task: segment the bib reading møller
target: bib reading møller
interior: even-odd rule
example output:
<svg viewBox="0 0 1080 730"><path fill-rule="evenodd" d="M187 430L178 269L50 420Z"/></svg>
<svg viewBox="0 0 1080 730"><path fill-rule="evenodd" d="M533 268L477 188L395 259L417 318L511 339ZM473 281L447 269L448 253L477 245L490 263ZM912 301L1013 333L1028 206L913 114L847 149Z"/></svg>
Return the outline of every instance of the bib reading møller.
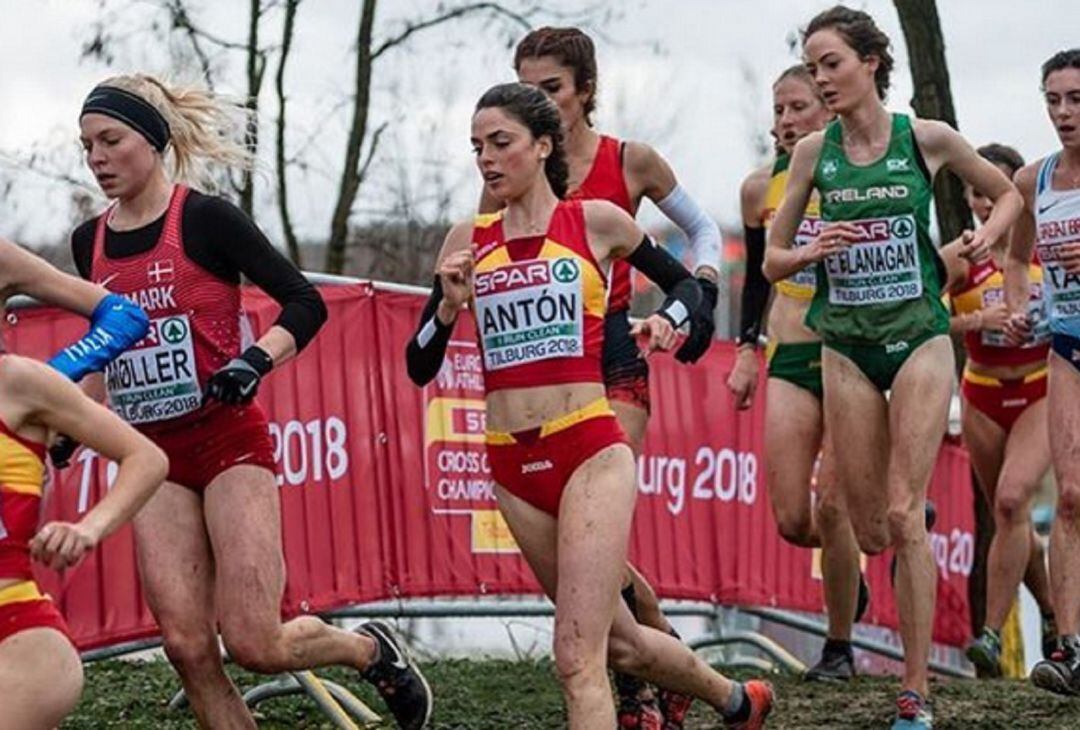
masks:
<svg viewBox="0 0 1080 730"><path fill-rule="evenodd" d="M941 300L942 264L928 233L932 185L916 145L910 118L903 114L893 114L890 144L882 157L869 165L852 164L844 154L840 122L835 120L825 130L824 142L814 173L814 186L820 194L822 224L846 221L859 228L859 240L817 264L817 288L805 322L828 343L883 344L906 341L929 333L948 333L949 315Z"/></svg>
<svg viewBox="0 0 1080 730"><path fill-rule="evenodd" d="M245 337L239 287L214 276L189 258L183 249L182 218L188 187L175 185L159 240L148 251L120 258L109 257L105 245L107 221L112 209L101 215L96 225L91 274L93 281L141 306L151 319L148 335L107 366L104 377L111 408L127 422L141 426L162 423L176 424L176 420L202 411L203 386L213 372L240 353Z"/></svg>

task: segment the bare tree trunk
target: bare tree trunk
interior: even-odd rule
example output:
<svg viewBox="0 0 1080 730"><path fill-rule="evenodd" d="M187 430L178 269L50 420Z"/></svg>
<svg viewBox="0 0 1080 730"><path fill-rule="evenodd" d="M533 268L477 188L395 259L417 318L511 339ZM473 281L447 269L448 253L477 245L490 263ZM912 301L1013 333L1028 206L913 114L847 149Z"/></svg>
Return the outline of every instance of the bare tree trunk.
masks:
<svg viewBox="0 0 1080 730"><path fill-rule="evenodd" d="M278 204L288 256L297 266L301 266L299 246L288 208L287 181L287 165L285 157L286 101L284 87L285 68L290 53L296 12L300 0L286 0L282 47L275 79L275 87L279 105L279 111L276 124L275 157L278 191Z"/></svg>
<svg viewBox="0 0 1080 730"><path fill-rule="evenodd" d="M258 42L259 23L262 11L262 0L250 0L250 12L246 52L247 56L246 71L248 87L246 105L251 113L246 133L246 144L257 153L258 145L258 120L259 98L266 61L264 53L259 47ZM252 171L247 170L243 172L240 190L240 207L253 219L254 177Z"/></svg>
<svg viewBox="0 0 1080 730"><path fill-rule="evenodd" d="M952 98L942 30L935 0L894 0L900 20L908 50L914 89L912 105L919 117L942 120L954 127L958 128ZM973 506L975 521L975 555L968 586L971 625L974 634L981 630L985 617L985 601L988 549L994 533L992 514L972 472ZM953 173L939 175L935 183L935 201L942 244L954 239L966 228L972 227L971 213L963 197L962 183Z"/></svg>
<svg viewBox="0 0 1080 730"><path fill-rule="evenodd" d="M943 35L935 0L894 0L907 45L914 88L912 106L919 117L943 121L958 129L951 92ZM972 218L964 197L961 181L953 174L949 171L935 180L935 201L942 244L954 240L964 229L972 227Z"/></svg>
<svg viewBox="0 0 1080 730"><path fill-rule="evenodd" d="M334 274L342 273L345 261L345 247L348 231L348 223L353 203L362 179L361 150L367 131L371 75L371 53L372 31L377 0L364 0L361 12L356 41L356 71L353 113L340 186L331 221L331 231L326 254L325 271Z"/></svg>

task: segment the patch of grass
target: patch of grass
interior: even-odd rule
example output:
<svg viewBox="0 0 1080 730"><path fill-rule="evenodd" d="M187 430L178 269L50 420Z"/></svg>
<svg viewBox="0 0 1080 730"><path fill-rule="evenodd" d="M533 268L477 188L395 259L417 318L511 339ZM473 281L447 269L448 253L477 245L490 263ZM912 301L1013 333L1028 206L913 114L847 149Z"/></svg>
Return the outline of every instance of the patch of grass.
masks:
<svg viewBox="0 0 1080 730"><path fill-rule="evenodd" d="M424 664L424 671L437 695L433 725L434 729L503 730L509 728L544 730L566 726L562 701L550 660L530 662L495 660L447 660ZM168 663L159 660L146 662L109 661L89 665L83 701L62 728L151 728L158 730L195 727L190 713L169 711L165 706L180 684ZM940 730L980 728L1037 728L1049 730L1080 727L1080 701L1055 697L1017 681L944 680L935 683L936 727ZM882 728L891 721L897 681L890 678L860 678L847 685L809 684L778 674L771 678L779 700L769 722L769 728ZM261 728L332 728L304 696L274 699L259 705L256 716ZM332 669L318 673L351 688L378 712L384 709L372 690L348 670ZM687 726L691 730L719 727L715 712L696 702ZM243 692L265 679L230 666L229 673Z"/></svg>

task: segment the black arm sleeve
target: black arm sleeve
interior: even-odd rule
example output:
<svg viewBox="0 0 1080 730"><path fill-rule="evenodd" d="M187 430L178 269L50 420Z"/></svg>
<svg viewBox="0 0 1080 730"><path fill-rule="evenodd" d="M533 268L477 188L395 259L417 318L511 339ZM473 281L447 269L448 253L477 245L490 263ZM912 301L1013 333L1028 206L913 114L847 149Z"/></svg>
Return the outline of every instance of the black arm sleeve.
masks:
<svg viewBox="0 0 1080 730"><path fill-rule="evenodd" d="M740 325L738 339L738 344L750 344L756 346L762 329L763 320L770 293L770 284L762 272L766 242L765 228L759 227L744 227L744 238L746 249L746 270L741 299Z"/></svg>
<svg viewBox="0 0 1080 730"><path fill-rule="evenodd" d="M96 229L96 218L85 222L77 227L71 234L71 246L72 256L77 270L82 279L90 280L94 237Z"/></svg>
<svg viewBox="0 0 1080 730"><path fill-rule="evenodd" d="M196 262L214 273L227 276L220 263L207 259L216 258L234 272L242 274L281 305L282 309L275 323L293 335L298 351L303 349L319 330L327 318L326 306L315 287L307 281L295 265L273 246L251 219L238 208L222 198L200 195L189 200L184 217L186 250ZM188 247L189 239L197 248Z"/></svg>
<svg viewBox="0 0 1080 730"><path fill-rule="evenodd" d="M453 326L442 323L436 313L443 296L440 277L436 276L433 284L431 293L422 311L416 332L410 339L406 348L407 371L410 379L418 386L424 386L433 379L438 372L443 362L452 331Z"/></svg>
<svg viewBox="0 0 1080 730"><path fill-rule="evenodd" d="M691 274L682 264L663 248L655 244L650 237L646 235L638 246L626 260L631 266L640 271L661 288L665 293L669 293L677 284L685 279L692 278Z"/></svg>
<svg viewBox="0 0 1080 730"><path fill-rule="evenodd" d="M626 260L629 264L640 271L661 288L668 296L658 312L668 317L676 328L688 319L690 314L696 310L702 299L702 292L700 286L689 271L676 259L664 249L657 245L646 235L640 244ZM672 307L677 301L682 307Z"/></svg>

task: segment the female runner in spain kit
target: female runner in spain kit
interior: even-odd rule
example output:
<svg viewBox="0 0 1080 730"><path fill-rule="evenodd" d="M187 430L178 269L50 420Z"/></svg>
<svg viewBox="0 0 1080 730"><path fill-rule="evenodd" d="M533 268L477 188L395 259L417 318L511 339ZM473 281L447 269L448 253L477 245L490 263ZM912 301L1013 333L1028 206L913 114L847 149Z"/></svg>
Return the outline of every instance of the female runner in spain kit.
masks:
<svg viewBox="0 0 1080 730"><path fill-rule="evenodd" d="M772 705L771 687L762 682L735 683L716 673L671 635L639 624L619 597L636 492L632 453L605 394L601 364L607 280L612 258L624 258L660 285L667 295L662 307L635 328L653 350L672 347L676 330L700 304L700 287L685 268L646 238L628 214L606 201L566 200L567 174L558 109L540 89L524 84L504 84L488 90L478 102L472 125L472 141L488 193L503 203L498 211L452 227L440 255L437 280L406 353L410 374L419 384L431 379L440 368L457 314L471 300L483 357L487 418L487 447L500 510L545 592L555 602L555 661L567 705L570 728L614 728L617 719L606 671L607 664L665 688L708 701L731 727L759 728Z"/></svg>

